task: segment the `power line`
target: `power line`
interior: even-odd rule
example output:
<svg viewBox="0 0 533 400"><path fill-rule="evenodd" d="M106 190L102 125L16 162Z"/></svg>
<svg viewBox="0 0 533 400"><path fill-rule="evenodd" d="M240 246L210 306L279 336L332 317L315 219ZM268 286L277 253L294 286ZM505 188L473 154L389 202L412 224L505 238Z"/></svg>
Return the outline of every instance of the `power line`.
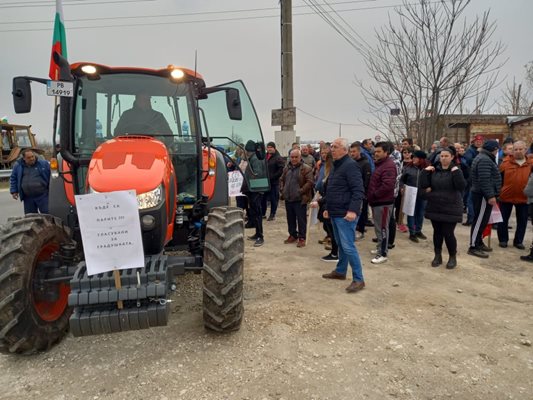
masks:
<svg viewBox="0 0 533 400"><path fill-rule="evenodd" d="M26 2L6 3L0 3L0 9L26 8L43 7L49 7L53 6L56 2L43 2L30 1ZM99 2L83 0L69 0L72 2L79 2L77 3L63 3L63 5L73 6L86 5L94 5L116 3L122 3L145 2L153 2L157 0L129 0L101 1Z"/></svg>
<svg viewBox="0 0 533 400"><path fill-rule="evenodd" d="M196 12L176 14L171 14L157 15L161 17L170 16L192 15L215 14L221 14L254 11L265 11L278 10L278 7L269 7L267 8L255 8L231 10L209 11ZM0 8L14 8L37 7L51 7L55 5L55 1L44 1L40 2L34 1L19 1L15 3L0 3ZM98 4L119 3L157 1L155 0L134 0L112 1L95 2L94 0L69 0L68 2L64 2L62 6L82 6ZM71 21L89 21L93 20L115 18L119 19L140 18L144 18L144 16L136 16L132 17L124 16L119 17L87 18L88 19L70 20ZM342 4L365 3L371 3L379 0L353 0L349 1L338 1L331 4L338 5ZM49 21L24 21L21 23L30 22L51 22ZM303 8L307 6L293 6L293 8ZM76 3L70 4L70 2L78 2ZM5 22L11 24L14 22Z"/></svg>
<svg viewBox="0 0 533 400"><path fill-rule="evenodd" d="M352 126L365 126L362 124L357 124L349 123L337 122L325 119L305 111L298 107L296 107L297 110L311 117L321 121L335 125Z"/></svg>
<svg viewBox="0 0 533 400"><path fill-rule="evenodd" d="M176 24L208 23L215 22L222 22L247 20L271 18L279 18L279 14L273 15L252 16L242 17L235 17L211 19L184 21L155 22L132 24L108 25L79 26L73 27L68 27L68 30L90 29L111 28L125 27L150 26ZM339 12L345 12L360 11L400 7L404 4L395 4L397 5L380 6L362 7L342 10ZM52 28L34 28L32 29L18 29L0 30L0 33L5 32L23 32L46 31L52 30ZM304 12L293 14L293 16L307 16L317 14L314 12ZM153 16L142 16L143 19L151 18Z"/></svg>

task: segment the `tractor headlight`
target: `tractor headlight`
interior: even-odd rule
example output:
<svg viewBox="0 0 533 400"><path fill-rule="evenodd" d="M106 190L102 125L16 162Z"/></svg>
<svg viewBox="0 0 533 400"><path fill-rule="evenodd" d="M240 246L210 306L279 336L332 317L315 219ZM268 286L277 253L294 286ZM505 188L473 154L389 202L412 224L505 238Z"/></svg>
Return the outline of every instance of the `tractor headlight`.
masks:
<svg viewBox="0 0 533 400"><path fill-rule="evenodd" d="M160 185L152 191L137 195L137 200L139 209L145 209L154 207L158 205L162 202L163 198L163 192L162 185Z"/></svg>

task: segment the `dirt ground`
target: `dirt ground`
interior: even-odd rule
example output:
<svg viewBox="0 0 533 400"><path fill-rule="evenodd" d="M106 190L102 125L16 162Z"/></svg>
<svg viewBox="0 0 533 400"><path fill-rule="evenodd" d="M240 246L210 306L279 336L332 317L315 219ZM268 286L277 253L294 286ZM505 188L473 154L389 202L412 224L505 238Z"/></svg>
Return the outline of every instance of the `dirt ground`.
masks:
<svg viewBox="0 0 533 400"><path fill-rule="evenodd" d="M173 296L173 313L169 327L104 336L76 338L69 335L49 352L27 357L0 356L0 399L13 399L350 399L533 399L533 264L518 260L526 251L496 248L487 261L466 255L468 229L458 225L460 254L458 269L431 268L432 248L430 241L417 244L409 242L406 234L398 232L396 244L387 264L371 265L371 230L358 246L363 262L367 287L361 293L347 294L344 290L349 282L324 280L320 275L336 265L319 260L326 253L317 241L324 233L313 228L309 246L303 249L282 244L287 235L284 214L281 209L276 222L265 222L266 245L254 249L249 241L246 245L245 281L245 318L240 331L227 336L204 332L201 309L201 276L191 274L178 281L178 291ZM525 243L530 244L532 237L529 227ZM426 221L426 234L431 235L431 225Z"/></svg>

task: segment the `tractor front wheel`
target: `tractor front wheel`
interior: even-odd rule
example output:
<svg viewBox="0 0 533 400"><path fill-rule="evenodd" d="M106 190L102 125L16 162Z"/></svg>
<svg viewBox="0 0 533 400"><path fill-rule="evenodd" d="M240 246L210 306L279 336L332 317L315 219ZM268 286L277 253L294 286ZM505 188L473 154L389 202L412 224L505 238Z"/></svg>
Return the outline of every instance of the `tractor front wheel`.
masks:
<svg viewBox="0 0 533 400"><path fill-rule="evenodd" d="M68 327L68 322L71 310L68 306L68 295L70 291L68 284L63 282L57 283L54 291L56 295L54 299L46 299L39 295L35 282L40 262L50 260L53 253L58 250L61 244L70 242L69 235L61 220L50 215L30 214L23 218L11 220L5 225L0 226L0 351L4 353L21 353L28 354L47 349L63 338Z"/></svg>
<svg viewBox="0 0 533 400"><path fill-rule="evenodd" d="M220 332L234 331L239 329L243 318L243 275L244 253L244 225L242 209L234 207L215 207L209 212L204 245L203 293L203 308L204 324L206 328Z"/></svg>

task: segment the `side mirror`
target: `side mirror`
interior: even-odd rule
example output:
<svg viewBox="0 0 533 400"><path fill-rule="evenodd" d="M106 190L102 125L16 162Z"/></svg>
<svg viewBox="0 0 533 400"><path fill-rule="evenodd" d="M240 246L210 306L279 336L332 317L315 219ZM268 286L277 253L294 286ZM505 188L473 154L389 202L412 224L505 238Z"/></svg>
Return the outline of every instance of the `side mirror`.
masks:
<svg viewBox="0 0 533 400"><path fill-rule="evenodd" d="M226 100L228 115L231 120L242 120L242 111L239 92L237 89L230 88L226 90Z"/></svg>
<svg viewBox="0 0 533 400"><path fill-rule="evenodd" d="M31 111L31 102L32 104L30 81L24 77L15 77L13 80L13 92L12 90L14 108L16 113L27 113Z"/></svg>

